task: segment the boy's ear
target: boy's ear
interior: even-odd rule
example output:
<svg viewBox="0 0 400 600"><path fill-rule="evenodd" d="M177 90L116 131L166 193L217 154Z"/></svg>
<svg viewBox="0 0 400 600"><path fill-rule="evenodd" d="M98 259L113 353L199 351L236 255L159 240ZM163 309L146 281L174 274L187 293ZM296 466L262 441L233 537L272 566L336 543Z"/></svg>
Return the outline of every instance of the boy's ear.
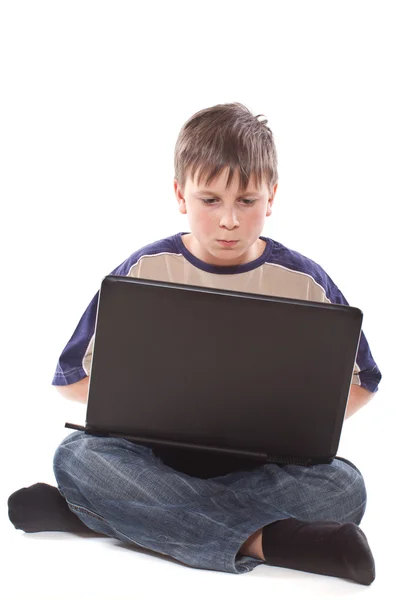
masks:
<svg viewBox="0 0 400 600"><path fill-rule="evenodd" d="M275 195L277 190L278 184L279 183L276 183L269 198L268 202L267 215L265 216L270 216L272 213L272 207L274 200Z"/></svg>
<svg viewBox="0 0 400 600"><path fill-rule="evenodd" d="M182 191L178 182L174 178L174 189L176 197L178 202L179 210L182 214L187 214L186 202L183 196L183 195Z"/></svg>
<svg viewBox="0 0 400 600"><path fill-rule="evenodd" d="M270 202L272 206L272 202L273 203L276 192L277 191L278 183L276 183L272 191L272 195L270 197Z"/></svg>

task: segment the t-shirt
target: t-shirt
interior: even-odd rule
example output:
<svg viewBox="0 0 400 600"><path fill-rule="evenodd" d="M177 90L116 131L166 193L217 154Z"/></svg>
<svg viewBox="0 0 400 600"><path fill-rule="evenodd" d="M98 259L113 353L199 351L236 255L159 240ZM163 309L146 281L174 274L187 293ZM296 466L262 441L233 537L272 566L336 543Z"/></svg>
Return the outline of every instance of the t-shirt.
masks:
<svg viewBox="0 0 400 600"><path fill-rule="evenodd" d="M259 236L266 244L263 254L251 262L234 266L215 266L207 263L194 256L184 245L181 237L188 232L181 232L142 247L111 272L112 275L132 277L213 288L247 292L319 302L349 305L347 300L322 267L312 260L272 239ZM59 359L52 383L54 385L67 385L77 382L90 374L98 298L98 291L84 313ZM353 373L352 382L365 388L371 392L376 392L382 376L373 358L365 336L362 331Z"/></svg>

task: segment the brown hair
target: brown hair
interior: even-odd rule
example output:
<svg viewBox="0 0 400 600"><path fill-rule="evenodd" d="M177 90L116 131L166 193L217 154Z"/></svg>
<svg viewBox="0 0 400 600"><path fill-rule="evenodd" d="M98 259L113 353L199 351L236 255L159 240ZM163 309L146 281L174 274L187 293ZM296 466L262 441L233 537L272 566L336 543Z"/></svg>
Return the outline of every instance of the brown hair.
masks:
<svg viewBox="0 0 400 600"><path fill-rule="evenodd" d="M227 187L231 184L235 171L239 170L240 189L244 191L248 185L251 175L255 177L258 187L264 180L268 184L270 193L278 180L277 163L277 154L272 132L267 125L268 120L262 115L254 116L247 107L239 103L219 104L195 113L183 126L176 141L174 160L175 178L183 190L188 173L194 181L197 173L199 183L206 177L206 186L227 167L229 168ZM262 116L264 120L257 120Z"/></svg>

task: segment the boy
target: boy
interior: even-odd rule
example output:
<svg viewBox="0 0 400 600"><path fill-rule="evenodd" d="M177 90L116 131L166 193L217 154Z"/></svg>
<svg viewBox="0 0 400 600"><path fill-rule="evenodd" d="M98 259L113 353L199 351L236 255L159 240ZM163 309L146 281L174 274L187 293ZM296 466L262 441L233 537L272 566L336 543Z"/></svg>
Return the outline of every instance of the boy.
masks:
<svg viewBox="0 0 400 600"><path fill-rule="evenodd" d="M365 511L366 493L362 475L351 462L337 458L332 463L307 467L291 465L260 464L234 459L212 459L209 465L201 453L161 450L116 438L104 438L74 432L63 441L54 456L54 469L59 489L41 483L15 492L9 499L9 515L15 526L26 531L55 530L78 532L93 531L120 539L174 558L193 567L239 573L246 572L263 563L345 578L367 585L375 579L374 560L365 536L358 526ZM215 106L198 112L183 125L175 149L175 192L180 212L188 215L191 232L172 236L141 248L114 270L113 274L319 301L347 304L346 299L321 267L311 260L271 239L261 236L266 216L270 216L278 182L276 150L271 130L243 105L236 103ZM66 398L86 402L90 371L97 300L96 294L60 357L53 383ZM381 375L362 332L358 350L346 414L346 419L371 399L376 392Z"/></svg>

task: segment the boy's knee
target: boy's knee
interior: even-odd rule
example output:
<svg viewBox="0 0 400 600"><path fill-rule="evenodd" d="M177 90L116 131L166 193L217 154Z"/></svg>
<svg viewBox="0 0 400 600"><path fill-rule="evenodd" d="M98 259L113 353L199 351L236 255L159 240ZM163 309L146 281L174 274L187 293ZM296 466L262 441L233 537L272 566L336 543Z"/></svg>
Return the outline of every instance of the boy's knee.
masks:
<svg viewBox="0 0 400 600"><path fill-rule="evenodd" d="M304 514L301 518L308 520L332 520L340 522L352 522L359 524L365 511L366 505L366 490L363 478L359 470L351 462L335 458L330 464L322 464L311 467L304 472L309 489L309 501L303 504Z"/></svg>
<svg viewBox="0 0 400 600"><path fill-rule="evenodd" d="M344 520L349 520L359 523L363 516L366 508L367 498L366 486L362 475L358 468L352 463L346 459L338 458L333 461L337 473L336 480L338 487L338 498L343 508Z"/></svg>
<svg viewBox="0 0 400 600"><path fill-rule="evenodd" d="M104 460L104 454L116 454L119 440L117 440L114 448L111 438L90 435L79 431L71 434L63 440L55 452L53 462L53 470L60 491L65 498L73 503L80 504L81 494L90 491L90 493L104 489L104 486L109 479L109 473L107 472L108 460Z"/></svg>
<svg viewBox="0 0 400 600"><path fill-rule="evenodd" d="M53 461L53 467L56 477L58 473L63 474L67 474L79 478L82 470L84 471L92 467L96 457L96 453L107 448L110 438L90 435L80 431L76 431L65 438L56 450Z"/></svg>
<svg viewBox="0 0 400 600"><path fill-rule="evenodd" d="M80 455L81 461L85 450L85 434L82 432L74 432L64 439L55 452L53 460L53 470L58 484L67 477L75 476L79 476L77 467L79 462L78 455Z"/></svg>
<svg viewBox="0 0 400 600"><path fill-rule="evenodd" d="M153 455L151 448L133 443L125 439L112 437L96 436L77 431L71 434L60 444L55 453L53 461L53 469L58 482L60 478L76 479L85 478L94 472L101 474L107 466L115 461L118 457L125 456L128 451L129 453L131 464L137 459L141 462L144 458L145 462L156 460Z"/></svg>

